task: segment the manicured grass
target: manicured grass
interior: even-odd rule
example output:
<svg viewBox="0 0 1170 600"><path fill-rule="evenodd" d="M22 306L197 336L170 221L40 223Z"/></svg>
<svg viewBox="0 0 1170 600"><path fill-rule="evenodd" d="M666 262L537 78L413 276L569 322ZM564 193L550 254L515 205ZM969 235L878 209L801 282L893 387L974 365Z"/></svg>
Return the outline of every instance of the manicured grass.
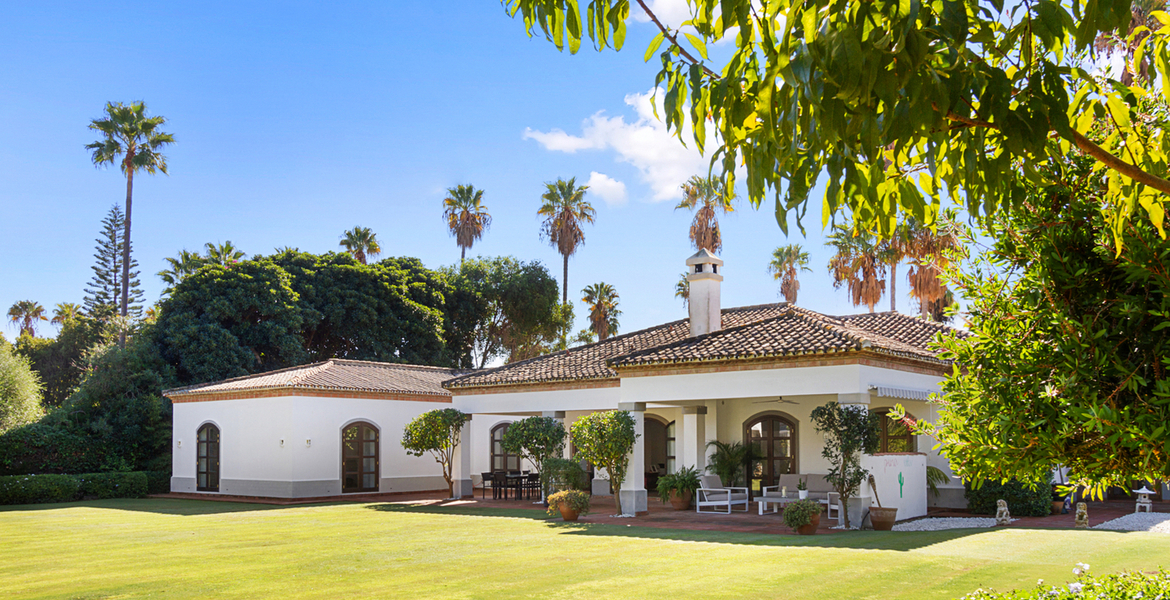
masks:
<svg viewBox="0 0 1170 600"><path fill-rule="evenodd" d="M956 598L979 587L1031 587L1041 577L1051 584L1071 580L1074 562L1091 563L1094 574L1136 568L1150 570L1170 561L1170 536L1141 533L1016 529L910 533L865 532L807 537L670 530L614 525L575 525L539 518L542 513L524 510L438 509L382 504L346 504L300 507L278 507L180 500L111 500L68 504L15 507L0 510L0 598L501 598L505 597L670 598Z"/></svg>

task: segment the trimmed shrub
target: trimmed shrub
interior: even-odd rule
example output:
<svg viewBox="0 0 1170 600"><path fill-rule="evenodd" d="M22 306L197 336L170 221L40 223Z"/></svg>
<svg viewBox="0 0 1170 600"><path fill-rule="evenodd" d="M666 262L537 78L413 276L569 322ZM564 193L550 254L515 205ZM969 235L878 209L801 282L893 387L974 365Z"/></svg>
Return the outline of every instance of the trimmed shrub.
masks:
<svg viewBox="0 0 1170 600"><path fill-rule="evenodd" d="M970 512L974 514L996 514L996 502L1001 498L1007 502L1009 510L1013 516L1045 516L1050 514L1052 497L1050 474L1045 480L1037 482L1034 489L1014 479L1004 483L990 480L984 481L978 489L973 488L970 483L966 484L965 494Z"/></svg>
<svg viewBox="0 0 1170 600"><path fill-rule="evenodd" d="M1135 571L1097 577L1082 575L1074 581L1057 585L1045 584L1042 579L1033 589L998 592L980 589L963 597L963 600L1083 600L1089 598L1099 598L1120 599L1125 598L1138 599L1145 598L1151 600L1170 596L1170 575L1164 572L1156 573L1146 573ZM1087 569L1087 565L1078 565L1074 573L1082 572L1081 566Z"/></svg>
<svg viewBox="0 0 1170 600"><path fill-rule="evenodd" d="M40 422L15 429L0 435L0 475L21 475L31 473L48 473L53 474L94 472L100 470L104 458L85 437L46 423Z"/></svg>
<svg viewBox="0 0 1170 600"><path fill-rule="evenodd" d="M0 477L0 505L64 502L78 500L80 491L80 483L75 477L67 475L45 474L41 475L25 475Z"/></svg>
<svg viewBox="0 0 1170 600"><path fill-rule="evenodd" d="M147 494L165 494L170 492L170 482L172 474L170 470L164 471L144 471L147 478Z"/></svg>
<svg viewBox="0 0 1170 600"><path fill-rule="evenodd" d="M116 472L114 473L92 473L75 476L80 485L81 496L86 499L135 498L145 497L148 489L148 478L145 472Z"/></svg>

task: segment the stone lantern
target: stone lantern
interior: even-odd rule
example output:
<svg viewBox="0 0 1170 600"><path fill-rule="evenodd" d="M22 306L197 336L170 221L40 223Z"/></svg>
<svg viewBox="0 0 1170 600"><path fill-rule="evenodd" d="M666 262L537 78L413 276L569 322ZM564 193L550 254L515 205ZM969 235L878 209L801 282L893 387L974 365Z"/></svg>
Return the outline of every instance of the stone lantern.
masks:
<svg viewBox="0 0 1170 600"><path fill-rule="evenodd" d="M1145 485L1140 489L1133 492L1138 495L1135 510L1135 514L1144 510L1145 512L1150 513L1152 512L1152 503L1149 497L1150 494L1155 492L1153 490L1149 490Z"/></svg>

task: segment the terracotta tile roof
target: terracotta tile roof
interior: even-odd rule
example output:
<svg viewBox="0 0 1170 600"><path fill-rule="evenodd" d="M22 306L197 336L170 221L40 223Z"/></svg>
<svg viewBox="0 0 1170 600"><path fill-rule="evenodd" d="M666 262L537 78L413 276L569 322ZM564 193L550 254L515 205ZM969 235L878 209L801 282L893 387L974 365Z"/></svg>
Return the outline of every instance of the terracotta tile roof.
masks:
<svg viewBox="0 0 1170 600"><path fill-rule="evenodd" d="M726 327L719 331L632 353L609 361L611 367L703 361L834 353L865 350L939 363L943 362L928 345L936 332L950 328L895 314L831 317L793 306L784 308L780 315L736 327Z"/></svg>
<svg viewBox="0 0 1170 600"><path fill-rule="evenodd" d="M451 396L441 383L469 371L447 368L341 359L331 360L214 382L195 385L163 391L164 395L171 398L180 398L186 396L261 390L286 389L293 390L321 390Z"/></svg>
<svg viewBox="0 0 1170 600"><path fill-rule="evenodd" d="M685 340L689 334L689 319L684 319L614 337L603 341L470 374L450 380L443 385L450 389L469 387L495 386L578 380L616 378L618 373L607 365L606 361L642 350ZM778 315L786 305L781 303L724 309L722 313L723 327L732 327L761 320Z"/></svg>

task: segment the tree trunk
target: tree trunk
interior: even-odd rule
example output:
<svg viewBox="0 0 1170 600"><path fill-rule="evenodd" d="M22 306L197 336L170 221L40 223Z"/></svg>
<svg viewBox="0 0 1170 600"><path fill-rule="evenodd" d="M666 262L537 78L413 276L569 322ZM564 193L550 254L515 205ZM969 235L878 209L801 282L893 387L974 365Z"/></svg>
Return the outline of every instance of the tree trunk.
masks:
<svg viewBox="0 0 1170 600"><path fill-rule="evenodd" d="M128 316L129 276L129 269L131 245L131 222L132 202L133 168L127 170L127 184L123 247L120 315L124 318ZM126 338L124 324L119 336L119 345L124 348Z"/></svg>
<svg viewBox="0 0 1170 600"><path fill-rule="evenodd" d="M613 479L613 471L610 469L606 469L611 479L611 489L613 494L618 515L623 514L620 497L621 491L621 485L622 481Z"/></svg>
<svg viewBox="0 0 1170 600"><path fill-rule="evenodd" d="M890 308L891 312L896 312L896 293L897 271L897 262L891 262L890 296Z"/></svg>
<svg viewBox="0 0 1170 600"><path fill-rule="evenodd" d="M563 258L563 304L567 304L567 283L568 259L568 255L564 255Z"/></svg>
<svg viewBox="0 0 1170 600"><path fill-rule="evenodd" d="M838 509L842 517L843 525L846 531L850 528L850 524L848 510L848 503L849 497L843 494L839 495L839 505Z"/></svg>
<svg viewBox="0 0 1170 600"><path fill-rule="evenodd" d="M461 246L461 257L460 262L461 266L464 263L466 251L466 247Z"/></svg>

